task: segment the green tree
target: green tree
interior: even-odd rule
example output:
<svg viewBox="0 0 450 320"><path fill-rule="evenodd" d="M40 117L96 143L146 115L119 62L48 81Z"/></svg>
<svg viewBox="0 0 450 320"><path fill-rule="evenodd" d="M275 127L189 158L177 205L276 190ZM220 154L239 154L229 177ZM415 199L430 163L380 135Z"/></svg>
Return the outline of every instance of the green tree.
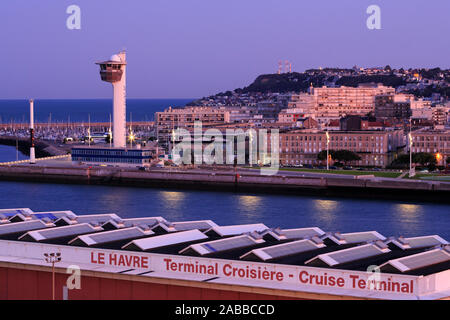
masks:
<svg viewBox="0 0 450 320"><path fill-rule="evenodd" d="M428 166L429 168L433 168L435 167L437 162L436 158L434 154L430 153L420 152L422 153L413 153L412 156L412 163L416 164L420 164L422 166ZM410 159L410 155L408 154L402 154L397 157L391 164L391 166L396 167L401 166L406 167L409 165Z"/></svg>
<svg viewBox="0 0 450 320"><path fill-rule="evenodd" d="M329 154L333 160L346 163L352 161L356 161L361 160L361 157L357 154L352 151L348 150L329 150ZM317 158L319 160L326 160L327 151L326 150L322 150L322 151L318 153Z"/></svg>

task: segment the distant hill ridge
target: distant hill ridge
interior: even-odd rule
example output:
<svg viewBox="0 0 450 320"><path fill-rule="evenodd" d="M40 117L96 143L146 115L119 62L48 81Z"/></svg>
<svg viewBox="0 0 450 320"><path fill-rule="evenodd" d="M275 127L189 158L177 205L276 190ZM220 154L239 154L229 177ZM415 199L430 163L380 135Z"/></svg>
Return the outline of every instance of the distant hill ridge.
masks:
<svg viewBox="0 0 450 320"><path fill-rule="evenodd" d="M420 96L429 96L434 92L440 93L444 96L450 97L450 69L444 70L439 68L427 69L410 69L406 71L403 69L395 70L387 66L382 70L384 74L369 74L359 73L354 69L335 68L309 69L302 73L297 72L276 74L266 74L260 75L249 85L243 88L234 89L234 92L239 94L246 93L265 93L276 92L280 93L293 92L306 92L310 86L319 87L326 85L346 86L355 87L364 83L380 83L386 86L399 87L411 82L411 77L415 74L419 74L422 79L439 80L446 82L446 85L435 88L429 88L421 92L410 92ZM225 91L210 97L231 95L232 91Z"/></svg>

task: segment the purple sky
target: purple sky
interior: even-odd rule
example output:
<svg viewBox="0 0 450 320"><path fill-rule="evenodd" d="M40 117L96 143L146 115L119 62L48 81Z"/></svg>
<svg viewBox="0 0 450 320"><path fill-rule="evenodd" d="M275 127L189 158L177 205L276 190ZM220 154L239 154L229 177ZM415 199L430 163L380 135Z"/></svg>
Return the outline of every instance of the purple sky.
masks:
<svg viewBox="0 0 450 320"><path fill-rule="evenodd" d="M449 69L450 45L450 0L425 1L421 0L269 0L95 0L8 0L0 3L0 34L2 69L0 99L19 98L105 98L111 95L111 86L101 82L95 61L109 58L116 51L126 47L128 56L128 98L196 98L247 85L259 74L276 72L278 59L291 60L295 72L321 66L351 67L356 66L429 67L438 66ZM382 12L382 30L367 30L366 25L366 8L372 4L380 5ZM68 30L66 26L66 8L72 4L80 5L82 14L82 30Z"/></svg>

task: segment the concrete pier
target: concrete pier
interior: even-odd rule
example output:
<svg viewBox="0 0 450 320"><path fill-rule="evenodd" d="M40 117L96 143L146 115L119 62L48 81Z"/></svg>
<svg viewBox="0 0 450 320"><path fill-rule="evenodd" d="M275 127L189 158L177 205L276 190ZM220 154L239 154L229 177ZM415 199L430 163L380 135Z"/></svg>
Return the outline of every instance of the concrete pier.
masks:
<svg viewBox="0 0 450 320"><path fill-rule="evenodd" d="M299 174L287 174L281 172L273 176L260 175L257 170L240 170L237 174L233 170L225 171L205 170L155 169L148 171L142 171L135 169L122 169L111 167L66 166L54 166L39 163L33 166L27 165L0 166L0 180L64 183L113 185L122 186L216 190L224 190L236 192L258 192L288 194L312 194L326 196L377 198L418 201L450 202L450 183L446 182L412 180L404 179L374 178L359 179L355 177L335 177L331 175L317 176L303 176Z"/></svg>

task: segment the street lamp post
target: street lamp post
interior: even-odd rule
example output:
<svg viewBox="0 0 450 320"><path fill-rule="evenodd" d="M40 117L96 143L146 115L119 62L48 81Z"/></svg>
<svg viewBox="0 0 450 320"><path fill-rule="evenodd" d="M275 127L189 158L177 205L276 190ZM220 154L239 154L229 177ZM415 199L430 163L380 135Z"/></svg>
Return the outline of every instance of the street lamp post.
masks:
<svg viewBox="0 0 450 320"><path fill-rule="evenodd" d="M412 167L412 149L413 141L411 133L409 133L409 137L410 157L410 169L409 176L411 177L413 176Z"/></svg>
<svg viewBox="0 0 450 320"><path fill-rule="evenodd" d="M61 253L57 252L58 253L44 253L45 259L47 263L51 263L52 265L52 300L55 300L55 268L54 270L55 263L57 263L61 261Z"/></svg>
<svg viewBox="0 0 450 320"><path fill-rule="evenodd" d="M249 130L249 161L250 167L253 167L253 154L252 156L253 150L253 134L251 130Z"/></svg>
<svg viewBox="0 0 450 320"><path fill-rule="evenodd" d="M412 126L411 117L410 120L410 131L408 135L409 139L409 144L410 162L409 177L413 177L415 174L413 173L412 164L412 156L413 140L411 130L412 132Z"/></svg>
<svg viewBox="0 0 450 320"><path fill-rule="evenodd" d="M327 162L326 169L329 170L329 143L330 139L328 131L326 131L326 136L327 140L326 143L327 149L326 160Z"/></svg>

